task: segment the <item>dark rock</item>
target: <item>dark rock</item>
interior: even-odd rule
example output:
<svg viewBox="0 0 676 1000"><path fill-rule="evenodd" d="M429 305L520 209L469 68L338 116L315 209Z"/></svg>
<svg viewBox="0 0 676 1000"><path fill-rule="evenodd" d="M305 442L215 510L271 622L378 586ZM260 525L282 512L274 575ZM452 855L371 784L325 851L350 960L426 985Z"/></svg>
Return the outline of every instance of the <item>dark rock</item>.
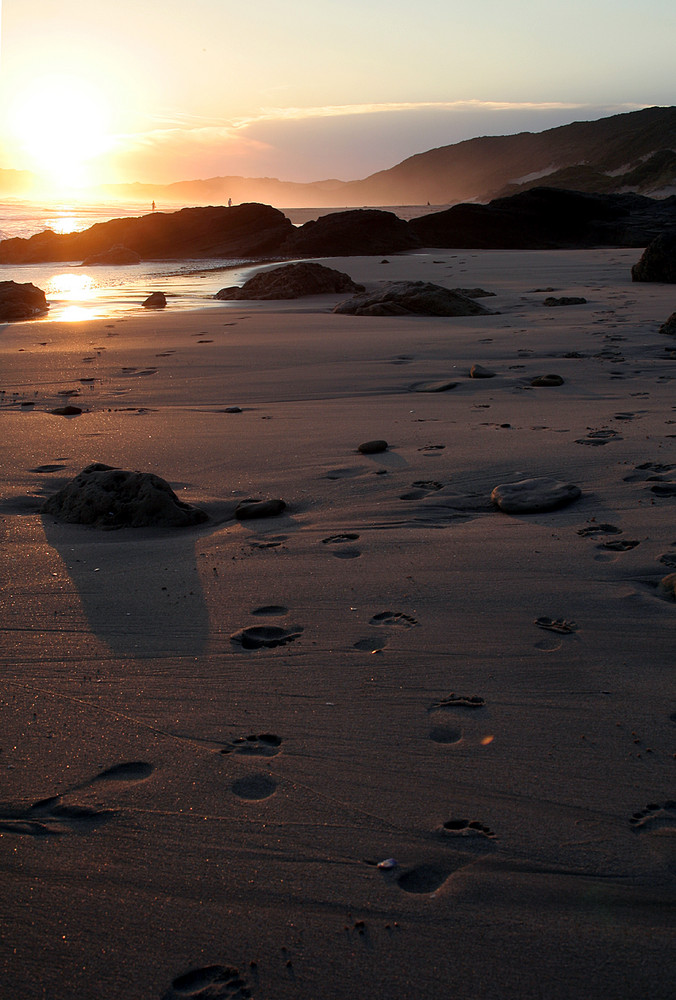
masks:
<svg viewBox="0 0 676 1000"><path fill-rule="evenodd" d="M586 298L582 297L569 296L557 297L549 296L544 300L543 305L550 307L556 307L582 304L586 304L587 302Z"/></svg>
<svg viewBox="0 0 676 1000"><path fill-rule="evenodd" d="M88 466L77 476L44 503L41 511L65 522L83 524L101 528L156 526L184 527L207 521L207 513L179 499L166 481L154 474L121 470L101 463L95 463Z"/></svg>
<svg viewBox="0 0 676 1000"><path fill-rule="evenodd" d="M647 246L638 262L632 268L632 280L636 282L647 282L676 283L676 232L663 233Z"/></svg>
<svg viewBox="0 0 676 1000"><path fill-rule="evenodd" d="M276 516L282 513L286 508L286 503L280 499L271 499L263 500L247 499L240 502L235 511L235 517L239 520L245 520Z"/></svg>
<svg viewBox="0 0 676 1000"><path fill-rule="evenodd" d="M676 312L673 312L659 330L659 333L671 336L676 336Z"/></svg>
<svg viewBox="0 0 676 1000"><path fill-rule="evenodd" d="M48 310L48 305L44 292L31 283L18 283L10 280L0 282L0 322L9 322L35 318Z"/></svg>
<svg viewBox="0 0 676 1000"><path fill-rule="evenodd" d="M418 382L414 383L409 386L410 391L426 393L439 393L449 391L457 387L458 382L449 380L436 380L427 382Z"/></svg>
<svg viewBox="0 0 676 1000"><path fill-rule="evenodd" d="M518 514L544 512L570 504L581 496L581 490L575 485L544 478L533 478L512 483L502 484L494 488L491 494L491 499L503 512Z"/></svg>
<svg viewBox="0 0 676 1000"><path fill-rule="evenodd" d="M312 295L359 292L364 290L364 286L357 284L345 273L314 262L301 262L286 265L258 273L244 283L241 287L233 286L221 289L214 297L223 300L268 300L289 299Z"/></svg>
<svg viewBox="0 0 676 1000"><path fill-rule="evenodd" d="M546 375L537 377L531 380L531 386L536 387L554 387L564 384L564 380L560 375L550 373Z"/></svg>
<svg viewBox="0 0 676 1000"><path fill-rule="evenodd" d="M485 290L481 287L465 288L459 287L451 290L466 297L471 299L475 299L485 297L495 297L495 293Z"/></svg>
<svg viewBox="0 0 676 1000"><path fill-rule="evenodd" d="M331 256L372 255L404 251L418 247L420 243L408 224L392 213L375 209L359 209L329 214L304 224L287 239L282 248L284 254L290 256Z"/></svg>
<svg viewBox="0 0 676 1000"><path fill-rule="evenodd" d="M167 302L165 294L162 292L153 292L142 304L144 308L151 309L161 309L166 307Z"/></svg>
<svg viewBox="0 0 676 1000"><path fill-rule="evenodd" d="M82 410L80 407L70 404L56 408L50 411L53 415L73 416L82 414Z"/></svg>
<svg viewBox="0 0 676 1000"><path fill-rule="evenodd" d="M84 260L91 255L103 253L120 244L136 252L144 260L218 257L237 258L256 258L277 255L283 242L296 231L291 222L278 210L266 205L245 204L229 208L223 206L188 208L172 213L157 212L137 218L119 219L97 224L80 233L56 234L49 230L27 239L19 238L0 241L0 263L26 263L52 261Z"/></svg>
<svg viewBox="0 0 676 1000"><path fill-rule="evenodd" d="M365 316L423 315L443 316L491 315L489 310L470 299L446 288L432 283L420 281L387 282L377 290L362 293L334 307L334 312Z"/></svg>
<svg viewBox="0 0 676 1000"><path fill-rule="evenodd" d="M141 261L140 255L134 251L121 245L116 245L108 250L100 253L88 256L83 262L83 266L112 265L123 265L136 264Z"/></svg>
<svg viewBox="0 0 676 1000"><path fill-rule="evenodd" d="M495 377L497 373L494 371L479 364L473 364L470 370L470 377L473 379L487 379Z"/></svg>
<svg viewBox="0 0 676 1000"><path fill-rule="evenodd" d="M363 454L372 454L381 453L387 450L388 446L387 441L380 439L368 441L359 445L357 450Z"/></svg>
<svg viewBox="0 0 676 1000"><path fill-rule="evenodd" d="M676 198L658 200L634 194L590 194L554 188L539 187L508 197L494 199L488 204L457 204L443 212L426 215L410 221L409 226L424 247L465 249L538 249L579 248L599 246L645 246L665 228L676 227Z"/></svg>

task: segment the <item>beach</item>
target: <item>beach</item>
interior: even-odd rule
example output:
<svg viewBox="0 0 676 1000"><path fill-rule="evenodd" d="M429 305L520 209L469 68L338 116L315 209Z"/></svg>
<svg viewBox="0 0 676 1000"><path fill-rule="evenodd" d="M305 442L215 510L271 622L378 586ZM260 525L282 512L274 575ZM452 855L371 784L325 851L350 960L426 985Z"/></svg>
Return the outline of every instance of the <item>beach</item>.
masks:
<svg viewBox="0 0 676 1000"><path fill-rule="evenodd" d="M674 648L676 604L661 580L676 571L675 344L658 329L674 310L673 285L631 283L636 248L568 251L431 251L321 260L368 287L385 280L423 280L495 293L479 300L492 313L473 317L351 316L331 312L342 296L211 304L206 309L126 310L75 323L56 318L0 326L3 495L0 501L3 654L0 711L1 998L343 1000L416 1000L451 997L491 1000L666 1000L673 995L676 852ZM209 519L191 527L98 528L61 522L40 510L44 501L94 462L159 475ZM541 478L577 487L581 494L565 506L533 513L505 513L491 497L496 486ZM287 504L278 516L238 519L239 503L275 498ZM585 298L580 304L544 305L546 298ZM532 380L552 373L563 381L534 387ZM53 414L68 402L81 413ZM358 450L379 439L385 451ZM476 364L493 377L469 377Z"/></svg>

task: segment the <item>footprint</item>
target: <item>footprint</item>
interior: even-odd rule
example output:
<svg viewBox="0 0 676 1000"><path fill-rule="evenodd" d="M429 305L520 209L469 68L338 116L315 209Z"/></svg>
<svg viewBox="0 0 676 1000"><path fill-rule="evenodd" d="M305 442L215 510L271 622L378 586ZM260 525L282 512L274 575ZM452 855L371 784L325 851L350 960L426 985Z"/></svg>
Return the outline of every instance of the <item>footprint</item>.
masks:
<svg viewBox="0 0 676 1000"><path fill-rule="evenodd" d="M445 822L438 828L438 832L443 836L460 837L481 837L494 839L496 835L492 830L483 824L476 820L456 819L452 819Z"/></svg>
<svg viewBox="0 0 676 1000"><path fill-rule="evenodd" d="M365 638L359 640L353 644L353 648L370 653L377 653L382 651L387 645L387 639L383 638Z"/></svg>
<svg viewBox="0 0 676 1000"><path fill-rule="evenodd" d="M419 624L415 618L400 612L384 611L373 616L370 620L369 624L379 626L407 628L415 627Z"/></svg>
<svg viewBox="0 0 676 1000"><path fill-rule="evenodd" d="M268 798L273 795L277 788L277 783L271 776L260 773L248 775L233 782L231 789L237 797L247 800L260 800Z"/></svg>
<svg viewBox="0 0 676 1000"><path fill-rule="evenodd" d="M180 1000L187 997L193 997L199 1000L247 1000L252 994L245 980L241 977L238 968L213 965L190 970L173 980L170 990L164 993L162 1000Z"/></svg>
<svg viewBox="0 0 676 1000"><path fill-rule="evenodd" d="M675 465L655 462L645 462L635 467L634 472L622 479L626 482L637 482L656 481L662 479L662 474L670 472L674 469Z"/></svg>
<svg viewBox="0 0 676 1000"><path fill-rule="evenodd" d="M437 724L432 727L429 734L429 738L434 742L441 744L448 745L456 744L462 740L462 732L460 729L441 724Z"/></svg>
<svg viewBox="0 0 676 1000"><path fill-rule="evenodd" d="M342 544L351 541L355 541L359 539L359 535L355 533L344 533L330 536L321 540L323 544Z"/></svg>
<svg viewBox="0 0 676 1000"><path fill-rule="evenodd" d="M617 539L601 543L596 548L614 551L628 551L634 548L641 543L637 540L621 540Z"/></svg>
<svg viewBox="0 0 676 1000"><path fill-rule="evenodd" d="M662 564L670 568L676 568L676 552L669 552L671 553L666 553L660 556L658 561Z"/></svg>
<svg viewBox="0 0 676 1000"><path fill-rule="evenodd" d="M39 466L29 470L30 472L35 473L41 474L52 473L63 470L67 466L56 464L48 464Z"/></svg>
<svg viewBox="0 0 676 1000"><path fill-rule="evenodd" d="M599 430L590 431L586 438L580 439L576 439L575 443L591 446L601 446L605 445L612 440L623 440L618 432L609 429Z"/></svg>
<svg viewBox="0 0 676 1000"><path fill-rule="evenodd" d="M340 547L331 553L334 557L342 559L353 559L361 556L361 550L352 546L347 546L343 547L344 543L358 539L359 535L355 533L345 533L336 535L330 536L322 540L322 544L336 545Z"/></svg>
<svg viewBox="0 0 676 1000"><path fill-rule="evenodd" d="M354 548L342 548L332 552L332 554L335 558L344 559L351 559L358 558L362 555L361 550Z"/></svg>
<svg viewBox="0 0 676 1000"><path fill-rule="evenodd" d="M432 894L440 888L457 868L427 864L422 864L404 872L397 877L397 883L404 892L415 894ZM456 867L464 867L464 862Z"/></svg>
<svg viewBox="0 0 676 1000"><path fill-rule="evenodd" d="M233 753L248 756L274 756L280 753L282 739L277 735L270 733L261 733L259 734L251 734L245 737L237 737L226 747L221 750L222 755Z"/></svg>
<svg viewBox="0 0 676 1000"><path fill-rule="evenodd" d="M475 709L485 707L485 700L479 696L458 696L452 693L436 702L431 706L430 710L440 709L454 707Z"/></svg>
<svg viewBox="0 0 676 1000"><path fill-rule="evenodd" d="M404 494L400 495L400 500L414 500L421 499L443 488L443 483L436 481L425 481L417 481L412 484L413 489Z"/></svg>
<svg viewBox="0 0 676 1000"><path fill-rule="evenodd" d="M279 626L254 626L242 629L231 636L232 643L246 649L272 648L288 644L298 639L304 630L302 626L292 626L287 629Z"/></svg>
<svg viewBox="0 0 676 1000"><path fill-rule="evenodd" d="M651 831L658 829L666 829L676 834L676 801L670 800L661 805L652 803L647 805L644 810L633 814L630 820L631 827L637 832Z"/></svg>
<svg viewBox="0 0 676 1000"><path fill-rule="evenodd" d="M264 605L252 610L251 614L257 616L281 616L286 614L289 610L286 606L280 605Z"/></svg>
<svg viewBox="0 0 676 1000"><path fill-rule="evenodd" d="M0 808L0 830L34 836L84 832L108 820L116 814L115 810L68 801L66 797L77 791L83 791L103 781L122 784L144 780L154 771L153 765L143 760L118 764L101 772L93 778L72 788L62 796L58 795L39 800L26 809Z"/></svg>
<svg viewBox="0 0 676 1000"><path fill-rule="evenodd" d="M548 617L541 617L534 620L534 624L541 628L563 634L570 634L576 631L578 627L575 622L558 619L555 620Z"/></svg>
<svg viewBox="0 0 676 1000"><path fill-rule="evenodd" d="M599 534L611 534L622 533L622 529L609 523L594 523L577 531L578 535L585 537L593 536Z"/></svg>

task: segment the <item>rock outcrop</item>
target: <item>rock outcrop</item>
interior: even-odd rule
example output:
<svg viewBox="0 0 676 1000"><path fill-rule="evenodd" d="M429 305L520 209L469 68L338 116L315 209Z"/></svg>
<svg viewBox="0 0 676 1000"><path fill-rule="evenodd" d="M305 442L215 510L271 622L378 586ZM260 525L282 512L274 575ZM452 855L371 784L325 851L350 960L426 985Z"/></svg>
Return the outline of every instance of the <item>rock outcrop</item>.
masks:
<svg viewBox="0 0 676 1000"><path fill-rule="evenodd" d="M49 230L26 239L14 238L0 241L0 263L30 263L56 261L81 261L122 245L138 254L143 260L221 257L232 258L259 258L265 256L284 256L279 252L282 243L296 231L291 222L277 209L257 204L243 204L232 208L222 207L186 208L173 213L156 212L137 218L118 219L96 224L83 232L58 235Z"/></svg>
<svg viewBox="0 0 676 1000"><path fill-rule="evenodd" d="M179 499L165 480L154 474L127 471L100 463L92 463L58 492L47 499L42 508L42 513L54 516L57 520L103 528L140 527L146 526L163 527L183 527L205 522L208 518L205 512Z"/></svg>
<svg viewBox="0 0 676 1000"><path fill-rule="evenodd" d="M632 268L632 281L637 282L647 282L676 283L676 231L661 234L647 246L640 259Z"/></svg>
<svg viewBox="0 0 676 1000"><path fill-rule="evenodd" d="M645 246L667 227L676 227L676 197L659 201L637 195L595 195L544 187L540 187L509 197L496 199L487 204L457 204L443 212L422 216L408 223L424 247L471 249L538 249L581 248L599 246Z"/></svg>
<svg viewBox="0 0 676 1000"><path fill-rule="evenodd" d="M286 265L256 274L241 286L232 286L221 289L214 297L223 300L270 300L291 299L306 296L322 294L349 293L363 291L363 286L357 284L345 273L314 262L301 262Z"/></svg>
<svg viewBox="0 0 676 1000"><path fill-rule="evenodd" d="M435 316L458 316L491 315L490 311L475 301L459 293L429 282L417 281L387 282L379 289L362 293L334 307L333 312L364 316L428 315Z"/></svg>
<svg viewBox="0 0 676 1000"><path fill-rule="evenodd" d="M166 307L167 303L166 297L164 293L159 291L154 291L143 301L142 306L147 309L162 309Z"/></svg>
<svg viewBox="0 0 676 1000"><path fill-rule="evenodd" d="M386 254L409 250L420 245L418 238L406 222L390 212L374 209L358 209L330 214L304 224L287 239L282 249L284 256L345 256Z"/></svg>
<svg viewBox="0 0 676 1000"><path fill-rule="evenodd" d="M0 322L10 322L35 318L45 313L48 309L48 305L44 291L31 283L18 283L11 280L0 282Z"/></svg>
<svg viewBox="0 0 676 1000"><path fill-rule="evenodd" d="M110 265L114 266L136 264L141 261L140 255L134 251L122 245L116 245L108 250L100 253L89 255L83 262L83 266L87 266Z"/></svg>

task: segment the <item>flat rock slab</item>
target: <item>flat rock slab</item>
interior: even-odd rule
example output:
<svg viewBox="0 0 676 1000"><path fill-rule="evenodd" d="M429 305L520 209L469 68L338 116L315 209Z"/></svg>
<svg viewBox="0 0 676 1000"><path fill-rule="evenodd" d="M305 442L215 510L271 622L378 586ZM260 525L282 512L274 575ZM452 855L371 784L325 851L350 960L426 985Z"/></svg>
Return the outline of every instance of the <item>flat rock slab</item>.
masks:
<svg viewBox="0 0 676 1000"><path fill-rule="evenodd" d="M216 293L215 298L221 300L275 300L290 299L312 295L362 292L365 286L357 284L345 273L315 262L300 262L282 266L256 274L241 286L230 286L222 289Z"/></svg>
<svg viewBox="0 0 676 1000"><path fill-rule="evenodd" d="M205 512L179 499L166 481L154 474L127 471L99 463L90 465L43 504L42 513L51 515L62 522L82 524L105 529L128 527L185 527L204 522L209 518Z"/></svg>
<svg viewBox="0 0 676 1000"><path fill-rule="evenodd" d="M235 517L240 520L244 520L277 516L283 512L286 508L286 503L280 499L269 499L263 500L247 499L239 503L235 511Z"/></svg>
<svg viewBox="0 0 676 1000"><path fill-rule="evenodd" d="M365 316L428 315L437 316L458 316L491 315L490 311L469 297L430 282L416 281L387 282L380 288L373 291L365 292L335 306L333 311L337 313Z"/></svg>
<svg viewBox="0 0 676 1000"><path fill-rule="evenodd" d="M409 391L415 392L432 393L437 393L449 391L457 387L458 382L450 380L435 380L437 381L421 382L412 383L409 387Z"/></svg>
<svg viewBox="0 0 676 1000"><path fill-rule="evenodd" d="M559 375L550 373L550 374L539 376L531 380L531 386L536 387L556 387L564 384L564 379Z"/></svg>
<svg viewBox="0 0 676 1000"><path fill-rule="evenodd" d="M545 478L534 478L496 486L491 493L491 499L503 512L521 514L547 511L570 504L581 496L581 490L576 485Z"/></svg>

